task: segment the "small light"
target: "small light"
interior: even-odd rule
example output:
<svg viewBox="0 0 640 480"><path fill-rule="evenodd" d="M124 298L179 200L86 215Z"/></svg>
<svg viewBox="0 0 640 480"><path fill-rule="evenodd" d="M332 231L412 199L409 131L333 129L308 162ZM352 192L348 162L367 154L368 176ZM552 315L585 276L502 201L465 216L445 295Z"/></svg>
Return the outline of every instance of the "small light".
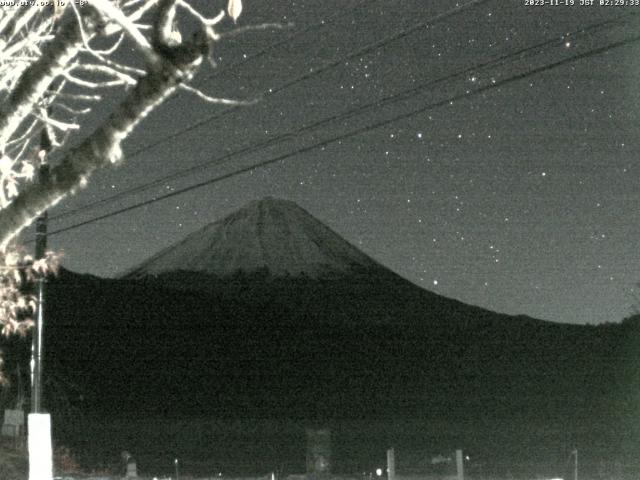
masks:
<svg viewBox="0 0 640 480"><path fill-rule="evenodd" d="M380 477L380 475L381 477L383 472L381 468L377 468L376 471L376 475Z"/></svg>

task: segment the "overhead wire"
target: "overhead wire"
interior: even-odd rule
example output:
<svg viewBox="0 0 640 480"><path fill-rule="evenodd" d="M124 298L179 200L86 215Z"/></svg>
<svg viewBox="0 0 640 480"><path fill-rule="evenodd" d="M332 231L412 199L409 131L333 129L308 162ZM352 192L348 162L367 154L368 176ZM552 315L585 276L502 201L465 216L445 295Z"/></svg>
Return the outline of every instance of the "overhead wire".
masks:
<svg viewBox="0 0 640 480"><path fill-rule="evenodd" d="M463 12L467 9L494 0L472 0L464 4L457 6L416 24L411 27L364 46L357 50L339 58L319 68L314 69L263 93L264 96L269 96L285 90L290 87L322 73L358 56L365 55L383 46L408 36L423 28L429 27ZM127 159L133 158L150 149L170 141L239 109L241 106L233 106L216 113L145 145L131 152L124 154ZM63 217L71 214L71 212L66 212L50 218L50 220ZM102 200L90 203L91 207L103 204Z"/></svg>
<svg viewBox="0 0 640 480"><path fill-rule="evenodd" d="M393 117L332 137L261 162L256 163L210 179L190 185L181 189L104 214L66 227L51 231L48 235L55 235L136 209L200 188L220 182L229 178L273 164L294 156L343 140L372 131L395 122L407 119L435 108L449 104L456 101L466 99L505 85L587 58L601 54L640 41L640 35L638 35L583 52L500 80L478 88L431 103Z"/></svg>

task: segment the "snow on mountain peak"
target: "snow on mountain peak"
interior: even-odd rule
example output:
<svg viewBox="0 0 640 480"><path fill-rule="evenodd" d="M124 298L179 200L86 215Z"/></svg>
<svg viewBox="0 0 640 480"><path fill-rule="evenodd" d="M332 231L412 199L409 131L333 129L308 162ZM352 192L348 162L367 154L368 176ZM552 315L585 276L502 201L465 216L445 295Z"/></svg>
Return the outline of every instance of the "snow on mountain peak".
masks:
<svg viewBox="0 0 640 480"><path fill-rule="evenodd" d="M236 274L240 272L247 273L267 270L271 276L307 276L313 278L381 268L379 264L353 246L294 202L271 197L251 202L228 216L194 232L178 243L166 248L126 274L128 279L179 271L201 272L222 277Z"/></svg>

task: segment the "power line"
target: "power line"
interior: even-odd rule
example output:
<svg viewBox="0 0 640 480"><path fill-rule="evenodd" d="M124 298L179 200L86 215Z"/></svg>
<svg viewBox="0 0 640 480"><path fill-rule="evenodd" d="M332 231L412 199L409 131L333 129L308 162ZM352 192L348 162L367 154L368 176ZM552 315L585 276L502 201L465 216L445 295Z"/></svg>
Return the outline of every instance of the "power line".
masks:
<svg viewBox="0 0 640 480"><path fill-rule="evenodd" d="M186 187L182 189L102 215L49 233L51 235L63 232L128 211L208 185L213 184L240 174L257 169L301 153L305 153L316 148L349 138L403 119L409 118L419 113L448 104L453 101L466 98L539 73L591 56L597 55L616 48L639 41L640 37L634 37L624 40L558 61L491 84L472 91L442 100L401 115L337 136L271 159L248 166L218 177Z"/></svg>
<svg viewBox="0 0 640 480"><path fill-rule="evenodd" d="M347 139L413 116L438 107L449 104L455 101L465 99L537 74L545 72L583 59L601 54L614 49L640 41L640 36L636 36L578 54L510 77L473 90L444 99L382 121L333 137L276 157L237 170L166 194L161 196L119 209L109 213L49 232L49 236L61 233L123 213L203 187L214 184L235 176L263 167L335 142Z"/></svg>
<svg viewBox="0 0 640 480"><path fill-rule="evenodd" d="M190 175L202 169L220 165L232 158L244 154L251 153L284 142L305 132L333 122L348 119L372 109L407 100L424 90L437 84L491 67L504 64L508 60L515 57L524 58L525 54L542 53L544 48L565 41L554 38L518 50L487 61L481 62L457 72L430 81L424 84L388 96L340 113L301 127L300 128L242 148L224 155L172 173L102 199L87 204L70 211L51 217L51 219L58 219L77 214L100 205L112 202L120 198L150 189L162 183ZM589 33L620 22L622 16L593 24L565 35L563 38Z"/></svg>

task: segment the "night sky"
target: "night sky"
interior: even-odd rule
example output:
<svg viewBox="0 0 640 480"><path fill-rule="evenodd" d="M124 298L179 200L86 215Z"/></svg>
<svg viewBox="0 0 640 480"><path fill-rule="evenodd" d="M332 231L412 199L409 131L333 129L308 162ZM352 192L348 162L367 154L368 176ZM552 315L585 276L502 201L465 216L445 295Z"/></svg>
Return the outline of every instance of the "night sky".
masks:
<svg viewBox="0 0 640 480"><path fill-rule="evenodd" d="M603 6L526 6L524 1L315 0L266 2L246 0L238 27L267 22L293 23L292 28L260 30L223 38L214 54L219 69L205 68L194 83L208 94L248 100L261 97L259 103L220 114L229 107L207 104L187 93L180 93L151 115L124 145L129 156L121 166L95 175L87 188L51 212L50 230L57 230L246 166L285 155L283 161L49 237L51 248L63 251L65 267L102 276L115 276L164 247L255 199L271 195L293 200L378 261L418 285L443 295L501 312L575 323L618 321L633 312L635 283L640 281L638 241L640 219L637 158L640 147L640 41L545 70L545 66L640 35L640 7ZM152 188L59 219L54 217L208 160L211 166ZM356 115L302 131L277 144L220 161L227 154L364 106ZM425 28L412 28L468 3L474 4ZM106 100L87 121L88 127L111 108ZM379 104L382 99L413 89L402 102ZM327 140L358 129L364 132L332 142ZM218 116L180 135L185 127ZM401 116L375 129L365 127Z"/></svg>

